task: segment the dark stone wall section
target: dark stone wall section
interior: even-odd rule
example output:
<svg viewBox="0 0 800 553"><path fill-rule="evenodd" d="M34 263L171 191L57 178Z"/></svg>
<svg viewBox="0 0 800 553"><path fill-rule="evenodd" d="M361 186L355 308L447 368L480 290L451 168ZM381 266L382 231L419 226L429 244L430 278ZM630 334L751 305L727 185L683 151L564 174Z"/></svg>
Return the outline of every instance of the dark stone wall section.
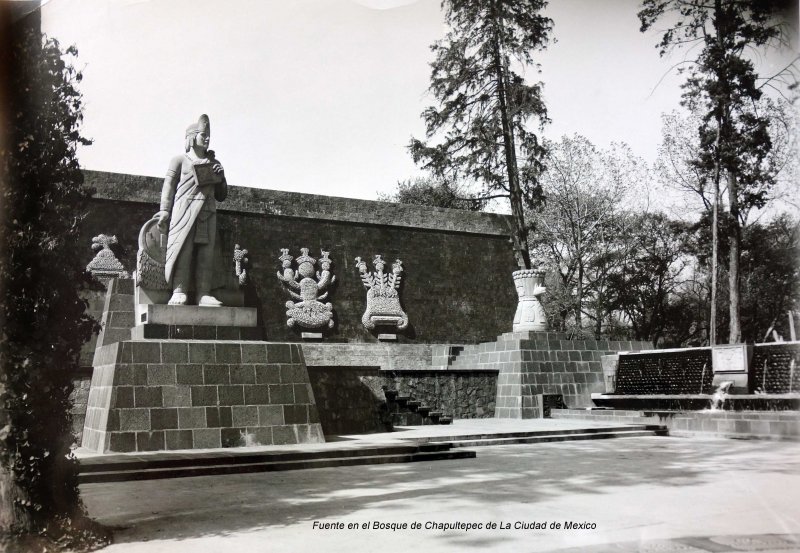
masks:
<svg viewBox="0 0 800 553"><path fill-rule="evenodd" d="M385 371L381 375L387 387L396 390L402 395L410 396L435 410L457 419L482 418L494 418L498 374L497 371L407 371L397 370L395 371Z"/></svg>
<svg viewBox="0 0 800 553"><path fill-rule="evenodd" d="M800 392L800 342L792 342L790 343L782 343L757 345L753 349L753 356L750 363L750 374L749 383L751 392L770 393L783 393Z"/></svg>
<svg viewBox="0 0 800 553"><path fill-rule="evenodd" d="M397 391L402 395L409 395L435 411L439 411L454 418L492 418L494 414L497 380L497 371L380 370L376 367L307 367L324 435L357 434L389 431L391 417L387 410L383 387Z"/></svg>
<svg viewBox="0 0 800 553"><path fill-rule="evenodd" d="M706 347L671 351L655 351L629 355L620 355L615 394L623 395L686 394L710 394L714 392L711 348ZM800 342L756 344L749 364L748 387L750 393L783 393L800 392Z"/></svg>
<svg viewBox="0 0 800 553"><path fill-rule="evenodd" d="M285 304L289 298L276 276L281 248L289 248L292 255L299 255L301 246L310 248L310 254L318 259L321 248L330 251L336 281L327 300L334 304L336 327L326 333L325 342L377 342L376 335L366 330L360 321L366 305L366 293L353 260L357 256L369 259L380 253L388 260L402 259L404 267L401 302L410 319L410 327L399 335L399 343L476 342L492 339L510 327L516 306L516 297L510 273L515 269L505 217L376 202L232 187L228 201L219 204L218 222L224 250L232 254L236 242L249 251L251 285L245 291L247 305L259 308L259 322L268 341L299 341L299 331L286 327ZM99 190L84 226L88 262L91 258L90 239L99 233L114 234L120 242L114 251L127 270L134 271L138 236L141 226L156 212L161 179L86 171L87 183Z"/></svg>
<svg viewBox="0 0 800 553"><path fill-rule="evenodd" d="M363 434L392 431L391 420L380 385L376 386L380 369L376 367L308 367L308 373L316 402L323 434L327 436L353 434Z"/></svg>
<svg viewBox="0 0 800 553"><path fill-rule="evenodd" d="M617 376L615 393L624 395L645 394L706 394L714 392L713 381L712 357L710 348L699 348L672 352L662 352L642 353L630 355L620 355Z"/></svg>

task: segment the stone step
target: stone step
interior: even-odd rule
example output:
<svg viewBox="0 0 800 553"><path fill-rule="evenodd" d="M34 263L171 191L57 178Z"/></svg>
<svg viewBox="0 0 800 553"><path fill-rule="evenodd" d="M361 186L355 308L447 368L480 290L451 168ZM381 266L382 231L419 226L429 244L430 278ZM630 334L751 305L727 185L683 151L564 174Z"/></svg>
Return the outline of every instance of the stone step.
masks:
<svg viewBox="0 0 800 553"><path fill-rule="evenodd" d="M398 395L398 393L396 390L392 390L386 389L384 386L384 395L387 401L395 401Z"/></svg>
<svg viewBox="0 0 800 553"><path fill-rule="evenodd" d="M530 438L571 435L591 434L596 433L600 434L612 432L643 431L657 431L664 430L664 426L645 424L638 424L634 425L628 425L582 428L551 430L544 430L490 433L458 435L424 437L414 438L418 443L433 442L437 443L445 441L470 440L501 439Z"/></svg>
<svg viewBox="0 0 800 553"><path fill-rule="evenodd" d="M398 405L404 406L408 403L407 402L411 400L411 396L403 395L397 395L394 400Z"/></svg>
<svg viewBox="0 0 800 553"><path fill-rule="evenodd" d="M198 476L280 471L343 466L396 463L475 458L475 452L460 450L454 452L449 444L422 444L418 446L393 446L308 452L264 453L233 455L217 455L184 453L183 457L144 459L140 458L132 461L106 459L95 457L81 460L79 483L117 482Z"/></svg>
<svg viewBox="0 0 800 553"><path fill-rule="evenodd" d="M391 414L392 426L411 426L445 424L451 424L453 419L439 411L433 411L431 406L424 405L421 401L415 399L410 395L399 395L398 390L391 390L384 386L383 390L387 403L388 410Z"/></svg>
<svg viewBox="0 0 800 553"><path fill-rule="evenodd" d="M473 447L502 445L525 444L571 441L603 439L621 438L628 437L661 436L669 434L666 429L641 430L630 430L607 432L575 433L520 437L498 437L479 439L456 439L448 442L454 447Z"/></svg>
<svg viewBox="0 0 800 553"><path fill-rule="evenodd" d="M394 426L419 426L424 424L424 418L421 414L414 412L401 412L392 414L392 422Z"/></svg>
<svg viewBox="0 0 800 553"><path fill-rule="evenodd" d="M647 423L659 423L658 416L638 411L626 410L600 409L551 409L550 413L550 417L554 419L569 420L590 420L599 422L640 424Z"/></svg>

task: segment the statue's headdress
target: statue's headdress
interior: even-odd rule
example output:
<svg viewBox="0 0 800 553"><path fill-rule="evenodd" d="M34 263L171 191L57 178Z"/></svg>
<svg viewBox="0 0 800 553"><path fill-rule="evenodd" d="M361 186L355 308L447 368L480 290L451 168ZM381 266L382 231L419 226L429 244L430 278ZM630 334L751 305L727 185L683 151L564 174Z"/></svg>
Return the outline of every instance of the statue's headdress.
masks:
<svg viewBox="0 0 800 553"><path fill-rule="evenodd" d="M191 147L192 141L195 135L203 131L207 136L210 132L210 122L208 117L206 114L202 114L199 118L197 122L187 127L185 135L186 141L186 151L188 152Z"/></svg>

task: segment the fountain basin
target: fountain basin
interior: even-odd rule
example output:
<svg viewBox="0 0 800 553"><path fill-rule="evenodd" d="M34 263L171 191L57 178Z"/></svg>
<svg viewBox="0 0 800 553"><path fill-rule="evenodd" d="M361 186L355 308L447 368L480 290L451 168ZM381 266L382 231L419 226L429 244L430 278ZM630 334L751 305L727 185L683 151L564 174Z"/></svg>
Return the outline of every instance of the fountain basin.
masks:
<svg viewBox="0 0 800 553"><path fill-rule="evenodd" d="M605 394L594 393L591 399L596 406L623 410L650 411L698 411L710 408L712 404L713 394L661 394L643 395ZM800 410L800 393L787 393L783 394L728 394L721 409L727 411L787 411Z"/></svg>

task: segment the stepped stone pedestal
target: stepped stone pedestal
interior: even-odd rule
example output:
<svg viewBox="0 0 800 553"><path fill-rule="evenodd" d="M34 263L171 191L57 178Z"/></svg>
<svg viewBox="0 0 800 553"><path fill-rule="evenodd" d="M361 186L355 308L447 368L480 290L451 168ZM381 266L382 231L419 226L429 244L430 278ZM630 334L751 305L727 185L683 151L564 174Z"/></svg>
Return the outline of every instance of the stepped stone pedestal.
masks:
<svg viewBox="0 0 800 553"><path fill-rule="evenodd" d="M128 331L129 338L111 340L108 334L95 352L82 446L97 452L124 452L325 442L302 351L298 344L262 342L255 338L219 339L220 335L235 329L261 333L256 325L255 308L209 308L159 305L148 305L143 312L148 318ZM157 339L147 339L147 329L167 332L167 336ZM130 295L122 293L122 299L110 297L107 305L125 304ZM185 339L170 339L170 333L180 331L193 333ZM128 291L112 284L109 294ZM204 333L217 339L196 339Z"/></svg>
<svg viewBox="0 0 800 553"><path fill-rule="evenodd" d="M622 350L628 351L648 348L649 343L641 342L594 340L569 340L564 333L527 331L507 333L500 336L497 341L465 346L459 350L440 351L433 361L447 364L447 369L498 370L495 418L510 418L523 419L544 417L551 408L562 407L561 401L570 407L587 407L592 405L591 394L605 391L601 357Z"/></svg>

